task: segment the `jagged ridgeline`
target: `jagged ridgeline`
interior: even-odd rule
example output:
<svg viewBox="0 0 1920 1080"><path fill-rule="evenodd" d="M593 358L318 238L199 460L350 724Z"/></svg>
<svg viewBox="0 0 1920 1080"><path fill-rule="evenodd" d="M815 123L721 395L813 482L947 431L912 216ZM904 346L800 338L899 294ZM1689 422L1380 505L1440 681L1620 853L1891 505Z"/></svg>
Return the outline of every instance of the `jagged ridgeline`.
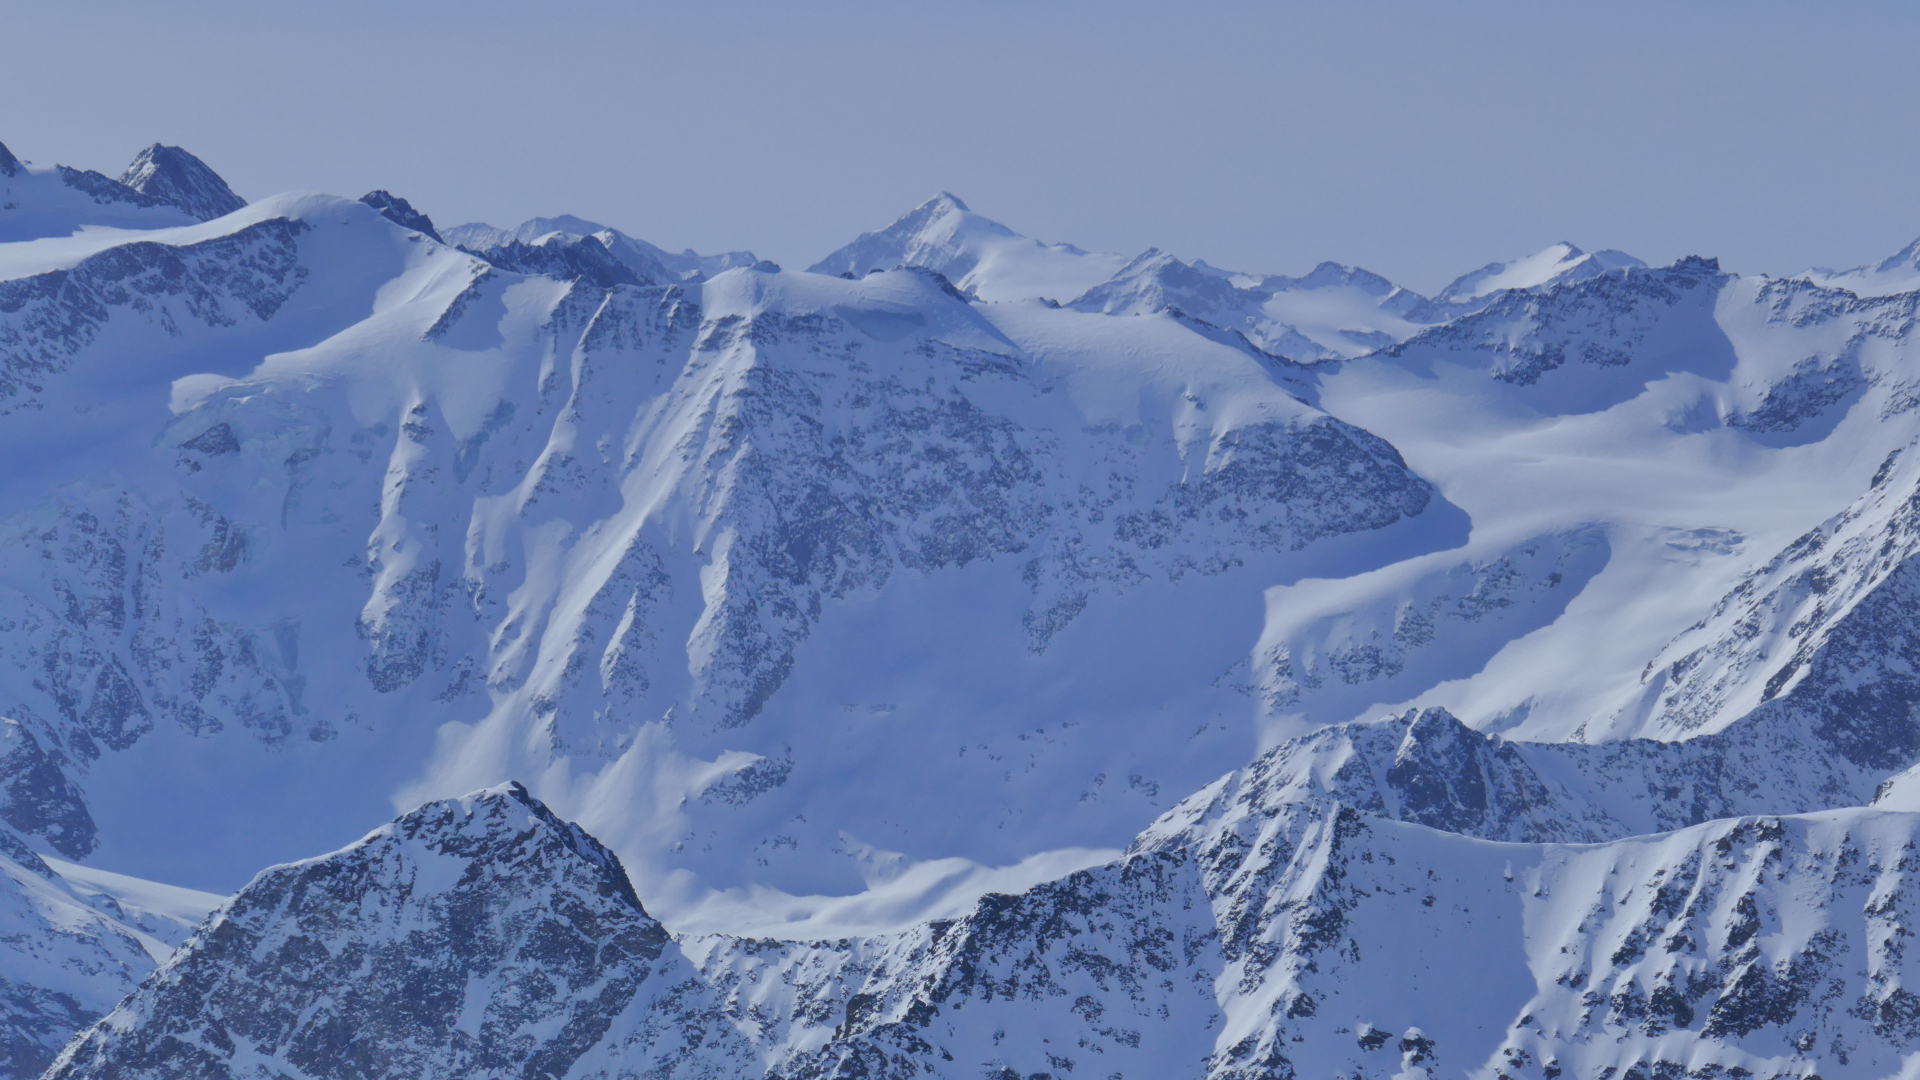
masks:
<svg viewBox="0 0 1920 1080"><path fill-rule="evenodd" d="M0 154L0 806L0 1072L6 1077L456 1077L1525 1078L1896 1077L1920 1051L1920 998L1906 967L1920 799L1920 629L1910 582L1920 544L1920 244L1861 269L1746 277L1701 257L1662 267L1565 243L1470 272L1430 297L1336 262L1295 275L1230 271L1156 249L1132 257L1028 239L944 194L797 273L745 252L675 252L575 216L450 225L395 191L241 199L202 160L156 143L119 178Z"/></svg>

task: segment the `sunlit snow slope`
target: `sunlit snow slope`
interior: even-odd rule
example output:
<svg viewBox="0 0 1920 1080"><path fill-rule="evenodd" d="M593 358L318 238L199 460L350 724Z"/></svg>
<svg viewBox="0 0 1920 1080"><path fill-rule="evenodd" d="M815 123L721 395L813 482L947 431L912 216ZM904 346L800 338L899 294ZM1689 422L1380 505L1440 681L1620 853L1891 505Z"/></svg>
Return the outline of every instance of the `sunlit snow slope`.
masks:
<svg viewBox="0 0 1920 1080"><path fill-rule="evenodd" d="M494 1075L1068 1075L1259 1077L1291 1075L1895 1075L1920 1036L1899 956L1920 738L1920 639L1909 566L1920 546L1920 370L1907 251L1870 270L1749 278L1697 257L1664 268L1564 245L1468 274L1432 300L1336 262L1299 277L1226 271L1152 250L1130 260L1027 239L943 194L799 274L744 254L676 254L577 217L445 228L392 192L241 199L185 150L155 145L121 179L0 159L0 676L0 803L21 961L0 971L10 1075L29 1075L137 983L141 991L67 1054L62 1075L290 1075ZM409 1029L335 1023L407 998L355 974L375 952L450 988ZM494 952L448 967L441 923L485 909ZM526 836L551 839L512 881L450 868ZM356 915L300 899L350 866ZM289 979L239 1016L220 987ZM314 862L375 823L426 804L387 832ZM239 891L150 979L218 894ZM330 957L309 980L280 969L307 953Z"/></svg>

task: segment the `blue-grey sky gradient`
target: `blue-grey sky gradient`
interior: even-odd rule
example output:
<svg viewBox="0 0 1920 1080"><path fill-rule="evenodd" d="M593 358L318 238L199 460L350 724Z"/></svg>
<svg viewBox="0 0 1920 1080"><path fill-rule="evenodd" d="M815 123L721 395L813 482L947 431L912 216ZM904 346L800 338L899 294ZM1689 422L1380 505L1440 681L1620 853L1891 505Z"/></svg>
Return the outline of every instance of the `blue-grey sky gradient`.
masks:
<svg viewBox="0 0 1920 1080"><path fill-rule="evenodd" d="M1920 5L1884 2L1370 2L1288 3L848 2L502 3L485 0L0 3L0 140L25 158L117 172L144 143L186 145L251 199L286 189L395 190L445 224L574 212L672 248L743 248L799 268L943 188L1025 234L1130 254L1151 245L1232 268L1299 274L1324 258L1359 264L1429 293L1460 272L1564 239L1664 262L1688 253L1718 255L1733 270L1777 272L1878 260L1920 234L1920 86L1914 75Z"/></svg>

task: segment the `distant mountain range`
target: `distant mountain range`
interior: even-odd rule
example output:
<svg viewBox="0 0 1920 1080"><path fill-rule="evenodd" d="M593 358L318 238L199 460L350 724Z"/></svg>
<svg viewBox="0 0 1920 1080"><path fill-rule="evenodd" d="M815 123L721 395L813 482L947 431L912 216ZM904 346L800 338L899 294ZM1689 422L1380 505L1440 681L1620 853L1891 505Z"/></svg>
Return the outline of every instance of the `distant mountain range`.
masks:
<svg viewBox="0 0 1920 1080"><path fill-rule="evenodd" d="M445 227L399 192L241 199L199 158L156 143L120 176L0 160L0 809L0 1074L24 1078L1117 1078L1440 1077L1642 1080L1907 1076L1920 1053L1920 973L1909 988L1904 940L1920 927L1920 483L1920 241L1872 267L1747 277L1695 256L1664 267L1567 244L1467 273L1431 298L1331 261L1299 277L1224 270L1154 249L1129 258L1026 238L944 193L798 272L744 253L676 253L574 216Z"/></svg>

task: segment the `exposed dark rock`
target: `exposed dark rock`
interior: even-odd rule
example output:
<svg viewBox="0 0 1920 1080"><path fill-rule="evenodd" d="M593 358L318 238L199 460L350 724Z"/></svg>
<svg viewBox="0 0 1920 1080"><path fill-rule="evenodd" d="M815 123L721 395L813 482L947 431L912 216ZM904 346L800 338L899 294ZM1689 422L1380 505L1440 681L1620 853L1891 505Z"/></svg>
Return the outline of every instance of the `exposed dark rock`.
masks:
<svg viewBox="0 0 1920 1080"><path fill-rule="evenodd" d="M140 152L120 179L121 183L143 194L175 207L202 221L209 221L245 207L247 202L235 194L222 178L197 157L180 148L155 143Z"/></svg>
<svg viewBox="0 0 1920 1080"><path fill-rule="evenodd" d="M436 230L429 216L416 210L408 201L383 190L374 190L361 197L361 202L379 211L382 215L400 226L419 232L436 240L443 239Z"/></svg>
<svg viewBox="0 0 1920 1080"><path fill-rule="evenodd" d="M601 1038L655 971L668 944L666 932L642 909L616 857L576 827L558 819L516 784L416 810L338 854L266 870L222 908L132 997L64 1054L50 1077L251 1077L264 1059L317 1080L384 1077L559 1076Z"/></svg>

